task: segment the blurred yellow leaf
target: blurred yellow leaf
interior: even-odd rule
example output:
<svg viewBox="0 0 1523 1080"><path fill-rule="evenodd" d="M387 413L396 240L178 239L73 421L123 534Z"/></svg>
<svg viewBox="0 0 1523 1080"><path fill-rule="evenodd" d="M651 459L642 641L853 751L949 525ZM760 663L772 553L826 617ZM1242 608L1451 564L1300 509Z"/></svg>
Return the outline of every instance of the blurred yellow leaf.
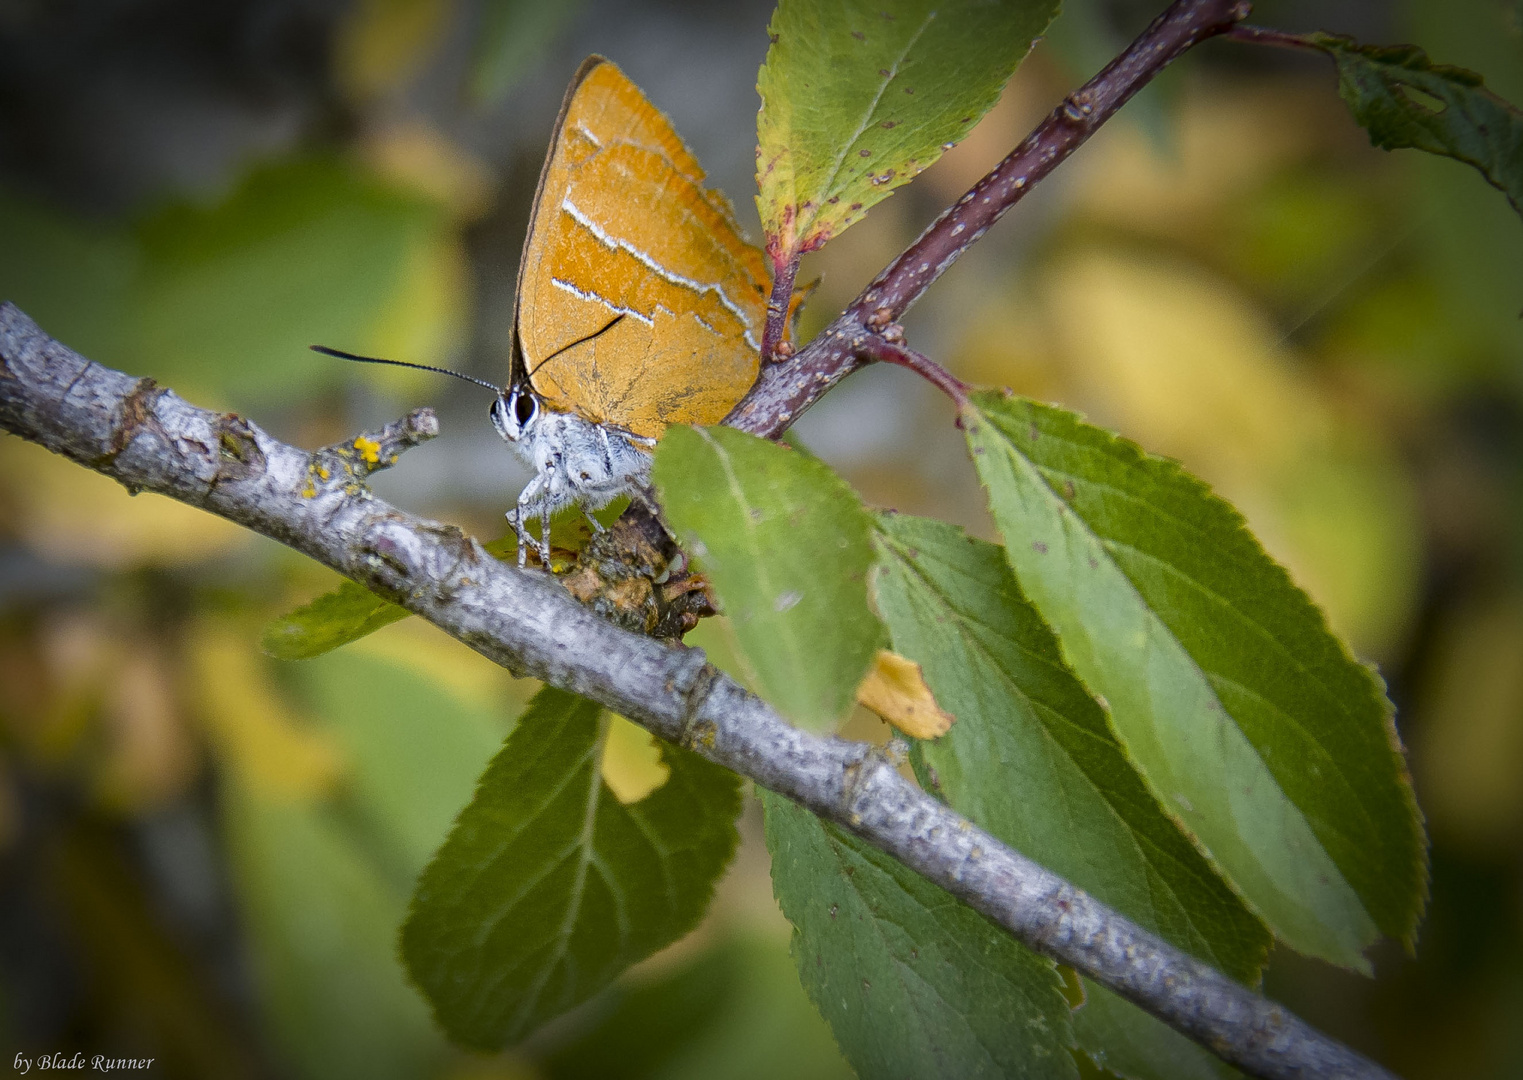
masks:
<svg viewBox="0 0 1523 1080"><path fill-rule="evenodd" d="M30 766L48 769L70 760L93 729L110 669L109 636L96 613L75 611L46 618L37 629L35 648L26 648L12 638L0 664L0 684L7 690L0 702L0 717L4 717L6 739Z"/></svg>
<svg viewBox="0 0 1523 1080"><path fill-rule="evenodd" d="M1433 674L1420 696L1417 709L1423 720L1414 743L1414 768L1422 801L1436 834L1481 854L1514 847L1523 831L1523 596L1505 591L1462 608L1441 628Z"/></svg>
<svg viewBox="0 0 1523 1080"><path fill-rule="evenodd" d="M494 177L490 167L440 130L421 118L407 117L389 121L366 132L360 140L360 150L365 159L378 173L411 187L438 203L448 206L458 219L471 220L481 215L489 206L494 193Z"/></svg>
<svg viewBox="0 0 1523 1080"><path fill-rule="evenodd" d="M1416 597L1419 551L1412 492L1392 450L1374 430L1338 410L1329 392L1305 373L1262 311L1228 283L1188 263L1093 247L1060 257L1042 273L1038 304L990 313L993 330L970 333L970 365L986 382L1010 382L1023 392L1076 407L1154 451L1178 459L1238 507L1270 552L1324 608L1332 625L1364 653L1389 653L1407 630ZM1010 368L999 377L1000 339Z"/></svg>
<svg viewBox="0 0 1523 1080"><path fill-rule="evenodd" d="M147 565L172 566L222 556L250 544L253 533L199 509L152 493L134 497L116 482L26 441L6 438L0 445L0 485L17 514L10 526L33 549L52 561L86 563L111 570Z"/></svg>
<svg viewBox="0 0 1523 1080"><path fill-rule="evenodd" d="M622 804L638 803L665 784L670 775L670 769L662 759L656 738L651 732L614 713L603 749L600 775Z"/></svg>
<svg viewBox="0 0 1523 1080"><path fill-rule="evenodd" d="M1207 479L1225 483L1259 475L1264 468L1296 460L1330 432L1329 412L1312 389L1296 378L1268 318L1225 282L1183 263L1093 249L1067 257L1042 276L1050 323L1067 363L1070 384L1109 422L1152 449L1204 468Z"/></svg>
<svg viewBox="0 0 1523 1080"><path fill-rule="evenodd" d="M933 739L949 731L954 719L952 715L940 709L924 679L920 665L888 650L880 650L868 674L857 690L857 701L902 732L917 739Z"/></svg>
<svg viewBox="0 0 1523 1080"><path fill-rule="evenodd" d="M450 0L361 0L352 6L349 16L341 26L335 50L334 69L336 81L353 98L362 100L400 89L417 73L439 45L453 7Z"/></svg>
<svg viewBox="0 0 1523 1080"><path fill-rule="evenodd" d="M1135 124L1113 123L1095 138L1070 182L1078 214L1152 236L1193 237L1213 230L1219 214L1231 213L1275 171L1305 156L1327 128L1311 121L1319 107L1337 109L1337 102L1291 93L1283 86L1272 89L1188 94L1180 101L1170 139L1165 145Z"/></svg>
<svg viewBox="0 0 1523 1080"><path fill-rule="evenodd" d="M305 725L288 706L270 680L256 642L256 634L237 625L207 619L191 636L191 672L201 717L217 750L252 790L268 800L309 801L328 793L339 779L345 763L334 739Z"/></svg>

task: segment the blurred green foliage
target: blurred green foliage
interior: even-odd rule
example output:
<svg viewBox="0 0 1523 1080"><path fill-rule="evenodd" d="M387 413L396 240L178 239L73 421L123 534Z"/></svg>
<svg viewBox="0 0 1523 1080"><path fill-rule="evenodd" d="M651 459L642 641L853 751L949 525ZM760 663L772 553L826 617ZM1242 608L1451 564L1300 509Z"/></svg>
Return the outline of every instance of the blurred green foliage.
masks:
<svg viewBox="0 0 1523 1080"><path fill-rule="evenodd" d="M305 347L320 340L368 354L439 356L459 331L461 258L449 218L442 208L332 155L258 165L215 203L176 202L131 223L101 230L16 197L0 200L0 230L9 238L0 291L101 362L153 377L191 397L264 405L337 382L333 365L315 360Z"/></svg>

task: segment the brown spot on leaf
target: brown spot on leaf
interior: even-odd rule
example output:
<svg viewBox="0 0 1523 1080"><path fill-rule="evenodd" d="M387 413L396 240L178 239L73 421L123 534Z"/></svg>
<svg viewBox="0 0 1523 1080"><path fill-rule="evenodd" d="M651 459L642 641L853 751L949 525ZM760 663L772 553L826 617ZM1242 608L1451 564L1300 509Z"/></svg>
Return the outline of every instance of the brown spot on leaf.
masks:
<svg viewBox="0 0 1523 1080"><path fill-rule="evenodd" d="M850 35L860 41L865 41L865 35L863 32L853 30Z"/></svg>
<svg viewBox="0 0 1523 1080"><path fill-rule="evenodd" d="M1046 554L1048 550L1048 547L1046 543L1041 541L1034 541L1031 546L1035 552L1039 554Z"/></svg>

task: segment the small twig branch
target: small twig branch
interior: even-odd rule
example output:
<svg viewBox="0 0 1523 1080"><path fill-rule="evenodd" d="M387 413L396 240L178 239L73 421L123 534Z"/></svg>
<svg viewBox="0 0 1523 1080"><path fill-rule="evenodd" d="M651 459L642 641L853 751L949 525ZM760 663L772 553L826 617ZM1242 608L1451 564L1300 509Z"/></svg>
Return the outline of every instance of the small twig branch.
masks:
<svg viewBox="0 0 1523 1080"><path fill-rule="evenodd" d="M1109 118L1167 65L1203 40L1226 32L1249 14L1247 0L1177 0L1100 74L1074 92L1017 148L944 213L864 290L857 300L818 337L786 363L764 365L757 383L724 422L757 435L775 438L841 379L875 358L866 346L869 325L894 323L954 261L1034 186L1089 138Z"/></svg>
<svg viewBox="0 0 1523 1080"><path fill-rule="evenodd" d="M760 349L762 367L781 359L786 359L787 353L780 354L779 348L785 341L789 313L792 306L794 285L799 265L799 257L795 256L790 259L778 260L773 258L773 283L767 306L767 316Z"/></svg>
<svg viewBox="0 0 1523 1080"><path fill-rule="evenodd" d="M708 664L701 650L675 647L617 627L577 604L549 574L519 570L492 557L457 528L416 518L373 496L363 478L438 429L432 414L423 409L380 431L312 453L281 443L239 416L199 409L154 383L93 364L51 339L13 305L0 305L0 426L138 490L168 495L282 541L423 617L508 670L587 697L835 822L957 896L1033 949L1073 966L1245 1070L1265 1078L1383 1077L1389 1074L1255 993L1140 928L1057 876L1015 852L906 781L882 754L863 744L809 735L788 725L771 708Z"/></svg>
<svg viewBox="0 0 1523 1080"><path fill-rule="evenodd" d="M947 395L959 408L968 402L969 387L946 369L928 357L902 344L902 329L896 324L889 324L880 334L867 335L861 346L862 354L873 361L889 363L906 368L920 375Z"/></svg>
<svg viewBox="0 0 1523 1080"><path fill-rule="evenodd" d="M1315 50L1315 48L1304 36L1271 29L1247 25L1238 25L1222 35L1236 41L1277 47Z"/></svg>

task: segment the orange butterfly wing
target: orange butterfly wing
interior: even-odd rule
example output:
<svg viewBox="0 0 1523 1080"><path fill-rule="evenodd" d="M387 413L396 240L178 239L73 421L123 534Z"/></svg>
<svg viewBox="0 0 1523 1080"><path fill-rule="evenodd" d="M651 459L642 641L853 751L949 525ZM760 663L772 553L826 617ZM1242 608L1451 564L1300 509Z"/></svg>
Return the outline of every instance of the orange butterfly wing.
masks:
<svg viewBox="0 0 1523 1080"><path fill-rule="evenodd" d="M667 120L613 63L596 56L584 63L571 87L540 183L520 274L517 307L518 344L533 388L550 407L655 438L671 423L716 424L755 383L770 280L763 252L742 239L724 197L703 187L704 173ZM557 351L600 330L619 315L625 316L608 331L556 355Z"/></svg>

